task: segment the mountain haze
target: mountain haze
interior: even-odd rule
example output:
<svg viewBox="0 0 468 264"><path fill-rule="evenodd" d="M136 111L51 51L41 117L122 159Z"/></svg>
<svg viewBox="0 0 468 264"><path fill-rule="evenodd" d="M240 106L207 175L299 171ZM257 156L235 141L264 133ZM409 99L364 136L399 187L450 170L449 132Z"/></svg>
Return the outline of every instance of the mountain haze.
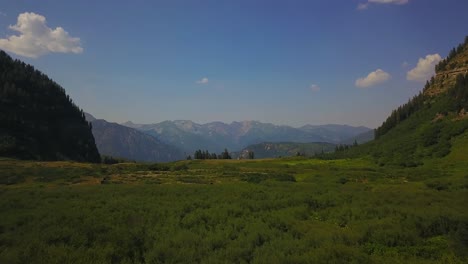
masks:
<svg viewBox="0 0 468 264"><path fill-rule="evenodd" d="M335 125L313 126L306 126L298 128L282 125L277 125L255 121L251 121L233 122L229 124L221 122L213 122L205 124L199 124L186 120L177 120L175 121L166 121L154 124L135 124L131 122L127 122L122 124L139 130L156 137L164 142L177 147L188 153L192 153L198 149L205 149L211 152L219 152L227 148L230 150L240 150L251 144L257 144L263 142L293 142L300 143L321 142L340 143L341 141L371 130L370 128Z"/></svg>
<svg viewBox="0 0 468 264"><path fill-rule="evenodd" d="M353 136L346 139L339 143L342 143L347 145L351 145L355 143L361 144L369 142L375 139L375 131L373 130L369 130L369 131Z"/></svg>
<svg viewBox="0 0 468 264"><path fill-rule="evenodd" d="M92 131L98 148L101 154L138 161L153 162L164 162L184 159L185 157L181 151L176 148L162 142L152 136L135 129L114 123L108 122L102 119L95 119L91 114L86 114L86 118L92 123Z"/></svg>
<svg viewBox="0 0 468 264"><path fill-rule="evenodd" d="M326 124L328 125L306 125L300 128L301 130L305 131L319 135L323 138L325 142L342 143L353 138L365 133L368 133L373 130L363 126L355 127L347 125Z"/></svg>

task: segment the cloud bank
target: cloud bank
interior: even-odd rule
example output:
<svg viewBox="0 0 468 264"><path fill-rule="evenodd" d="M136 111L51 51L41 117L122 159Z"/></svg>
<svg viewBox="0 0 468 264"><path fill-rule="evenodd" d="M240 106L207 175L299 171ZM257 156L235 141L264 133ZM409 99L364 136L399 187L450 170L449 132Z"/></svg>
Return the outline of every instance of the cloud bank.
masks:
<svg viewBox="0 0 468 264"><path fill-rule="evenodd" d="M433 55L428 55L424 58L420 58L418 62L416 67L407 72L407 80L423 82L429 79L435 72L435 65L437 65L442 59L440 55L438 54L431 54Z"/></svg>
<svg viewBox="0 0 468 264"><path fill-rule="evenodd" d="M9 25L10 29L19 33L0 40L0 48L25 57L36 58L49 53L82 53L83 49L80 43L80 38L72 37L61 27L57 27L54 29L49 28L46 23L46 19L44 16L30 12L24 12L26 13L19 14L16 25Z"/></svg>
<svg viewBox="0 0 468 264"><path fill-rule="evenodd" d="M390 74L380 69L377 69L377 70L368 74L367 77L360 78L356 80L355 85L360 88L365 88L377 85L382 83L390 79Z"/></svg>
<svg viewBox="0 0 468 264"><path fill-rule="evenodd" d="M357 8L359 10L364 10L368 8L370 4L390 4L403 5L409 3L409 0L368 0L368 1L364 3L360 3Z"/></svg>

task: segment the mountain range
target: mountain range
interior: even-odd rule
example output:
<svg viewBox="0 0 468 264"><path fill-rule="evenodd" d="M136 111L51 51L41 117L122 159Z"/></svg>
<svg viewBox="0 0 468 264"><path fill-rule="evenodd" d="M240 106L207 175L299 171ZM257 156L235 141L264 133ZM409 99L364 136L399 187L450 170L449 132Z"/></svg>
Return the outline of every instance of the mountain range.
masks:
<svg viewBox="0 0 468 264"><path fill-rule="evenodd" d="M92 123L92 132L95 139L96 145L101 155L105 155L137 161L154 162L164 162L184 159L185 157L179 149L164 143L152 136L135 129L120 125L116 123L112 123L102 119L98 119L87 113L85 114L87 121Z"/></svg>
<svg viewBox="0 0 468 264"><path fill-rule="evenodd" d="M221 152L226 148L229 150L241 150L250 145L265 142L289 142L298 143L325 142L338 144L347 141L353 141L358 138L362 138L361 143L373 139L368 136L363 138L362 135L373 131L372 129L362 126L356 127L345 125L308 125L297 128L283 125L277 125L255 121L251 121L233 122L229 124L221 122L213 122L205 124L198 124L194 122L186 120L177 120L175 121L165 121L154 124L136 124L129 121L121 124L125 126L137 129L147 134L151 135L168 144L176 147L188 154L192 154L197 149L207 150L211 152Z"/></svg>

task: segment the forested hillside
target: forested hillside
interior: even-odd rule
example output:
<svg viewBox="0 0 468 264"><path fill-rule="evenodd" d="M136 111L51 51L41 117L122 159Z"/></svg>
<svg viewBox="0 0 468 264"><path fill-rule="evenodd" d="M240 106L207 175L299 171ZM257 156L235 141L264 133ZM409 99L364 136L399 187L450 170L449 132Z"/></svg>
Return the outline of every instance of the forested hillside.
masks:
<svg viewBox="0 0 468 264"><path fill-rule="evenodd" d="M14 60L4 52L0 50L0 156L9 156L24 159L47 160L70 160L94 162L100 162L100 157L91 130L91 126L85 119L84 113L73 102L62 87L32 66L18 60Z"/></svg>
<svg viewBox="0 0 468 264"><path fill-rule="evenodd" d="M393 164L407 167L422 165L427 159L444 157L450 153L456 138L468 131L468 76L466 68L468 64L468 37L464 43L451 51L449 56L436 66L436 75L427 82L423 90L406 103L394 110L384 123L374 131L376 140L362 146L342 151L326 156L331 157L350 157L364 155L370 155L381 165Z"/></svg>

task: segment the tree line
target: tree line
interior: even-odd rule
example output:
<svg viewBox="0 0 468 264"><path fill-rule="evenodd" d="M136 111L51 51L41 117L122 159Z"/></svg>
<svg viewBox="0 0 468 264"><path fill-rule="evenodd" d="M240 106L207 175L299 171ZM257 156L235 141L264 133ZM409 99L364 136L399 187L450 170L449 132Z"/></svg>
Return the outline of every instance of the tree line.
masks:
<svg viewBox="0 0 468 264"><path fill-rule="evenodd" d="M381 126L374 130L374 134L376 140L385 134L397 125L411 116L415 112L419 110L424 104L424 95L421 91L419 94L415 96L411 99L405 104L392 111L389 117L383 122Z"/></svg>
<svg viewBox="0 0 468 264"><path fill-rule="evenodd" d="M448 57L443 60L437 64L435 68L436 72L438 72L450 70L453 68L454 64L449 62L454 59L457 55L462 53L467 47L468 49L468 36L466 36L464 43L460 44L457 48L454 48L450 51Z"/></svg>
<svg viewBox="0 0 468 264"><path fill-rule="evenodd" d="M335 146L335 152L339 152L346 151L354 147L356 147L360 144L357 143L357 140L355 140L352 145L344 144L340 144ZM322 153L323 155L323 150Z"/></svg>
<svg viewBox="0 0 468 264"><path fill-rule="evenodd" d="M228 150L226 149L220 154L219 155L213 152L214 153L211 153L207 150L203 151L200 149L198 150L196 150L193 156L194 159L203 159L201 160L210 159L232 159L232 158ZM192 156L188 155L187 159L192 159Z"/></svg>

